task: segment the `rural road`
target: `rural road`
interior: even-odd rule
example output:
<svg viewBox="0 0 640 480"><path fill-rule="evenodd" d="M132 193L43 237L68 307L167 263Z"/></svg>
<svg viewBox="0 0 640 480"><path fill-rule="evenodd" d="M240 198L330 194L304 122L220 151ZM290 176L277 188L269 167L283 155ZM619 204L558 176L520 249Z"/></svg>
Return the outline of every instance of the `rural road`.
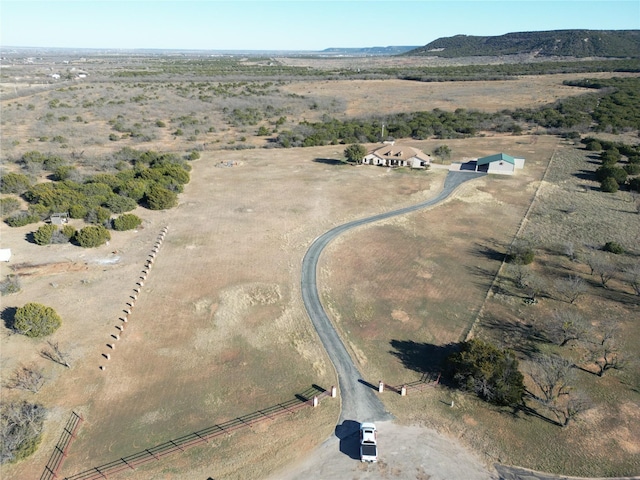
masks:
<svg viewBox="0 0 640 480"><path fill-rule="evenodd" d="M336 369L338 375L342 407L339 423L336 429L336 436L343 438L358 428L360 422L370 422L390 420L391 416L385 409L374 390L366 384L333 326L320 301L317 285L317 267L320 256L326 246L340 235L357 227L419 210L436 204L447 198L460 184L486 174L482 173L456 172L451 171L447 175L443 189L436 197L415 205L350 222L333 228L316 239L309 248L302 262L301 291L306 310L328 354Z"/></svg>

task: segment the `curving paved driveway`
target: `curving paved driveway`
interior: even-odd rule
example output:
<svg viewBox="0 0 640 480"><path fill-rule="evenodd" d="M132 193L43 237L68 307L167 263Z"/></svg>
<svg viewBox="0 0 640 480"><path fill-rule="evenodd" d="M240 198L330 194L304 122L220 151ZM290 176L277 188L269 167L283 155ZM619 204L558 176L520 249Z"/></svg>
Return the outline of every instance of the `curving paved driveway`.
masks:
<svg viewBox="0 0 640 480"><path fill-rule="evenodd" d="M466 181L486 175L482 173L459 172L449 171L443 189L436 197L416 205L354 221L336 227L317 238L309 248L302 262L301 291L306 310L338 374L342 406L339 423L351 431L359 422L391 420L391 416L386 410L374 390L362 382L362 377L329 319L320 301L317 285L317 267L320 255L326 246L338 236L356 227L412 212L437 204L446 198L460 185ZM341 437L351 432L340 432L336 428L336 435Z"/></svg>

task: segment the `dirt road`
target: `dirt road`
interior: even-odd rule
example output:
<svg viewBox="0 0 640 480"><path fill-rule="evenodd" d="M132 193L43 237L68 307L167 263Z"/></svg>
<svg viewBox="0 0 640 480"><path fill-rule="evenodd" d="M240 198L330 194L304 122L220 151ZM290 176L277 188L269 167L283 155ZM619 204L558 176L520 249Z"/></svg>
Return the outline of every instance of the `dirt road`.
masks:
<svg viewBox="0 0 640 480"><path fill-rule="evenodd" d="M334 239L343 233L359 226L403 214L434 205L448 197L461 183L479 176L475 174L450 172L439 195L417 205L351 222L337 227L317 238L312 244L304 258L302 268L302 294L306 309L338 373L342 405L340 422L335 431L335 435L330 438L301 465L294 466L285 477L278 474L278 478L426 478L457 478L480 479L493 477L481 464L473 461L465 450L456 446L436 432L416 427L405 427L394 424L384 406L372 389L363 382L361 375L339 337L321 304L316 281L318 260L325 247ZM359 461L358 428L362 421L377 421L379 426L381 459L377 465L363 465ZM458 457L451 454L459 450Z"/></svg>
<svg viewBox="0 0 640 480"><path fill-rule="evenodd" d="M326 350L338 373L342 403L340 422L351 420L359 422L389 420L390 416L371 388L363 383L361 375L339 337L321 303L317 286L317 266L321 253L328 244L340 235L359 226L401 215L434 205L445 199L461 184L484 174L453 172L449 172L442 191L435 197L415 205L350 222L334 228L317 238L309 248L303 260L301 279L301 291L306 310Z"/></svg>

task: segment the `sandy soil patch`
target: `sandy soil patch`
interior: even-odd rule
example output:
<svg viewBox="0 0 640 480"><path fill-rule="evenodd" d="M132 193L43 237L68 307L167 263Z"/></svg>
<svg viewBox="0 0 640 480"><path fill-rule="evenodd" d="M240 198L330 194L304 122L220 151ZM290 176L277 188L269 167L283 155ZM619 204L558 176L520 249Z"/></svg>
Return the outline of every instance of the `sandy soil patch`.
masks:
<svg viewBox="0 0 640 480"><path fill-rule="evenodd" d="M467 479L481 480L498 478L493 471L484 466L479 459L471 455L457 442L449 439L433 430L415 426L405 426L389 422L376 423L379 433L379 462L375 464L362 464L358 458L357 432L352 438L340 439L334 436L322 444L308 459L293 465L269 478L271 480L289 480L347 478L363 480L384 478L401 480L420 479L424 480Z"/></svg>

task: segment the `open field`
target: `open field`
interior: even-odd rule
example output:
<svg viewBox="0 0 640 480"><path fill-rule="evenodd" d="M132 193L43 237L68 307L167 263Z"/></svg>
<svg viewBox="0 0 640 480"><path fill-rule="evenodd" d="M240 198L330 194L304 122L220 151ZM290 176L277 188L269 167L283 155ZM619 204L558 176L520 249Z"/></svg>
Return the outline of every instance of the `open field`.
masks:
<svg viewBox="0 0 640 480"><path fill-rule="evenodd" d="M584 78L584 74L559 74L540 77L534 76L520 77L514 80L474 81L473 88L469 88L469 82L424 82L401 80L343 80L316 82L297 82L284 86L283 90L313 98L323 100L322 104L328 104L330 99L340 98L346 105L344 117L356 117L394 112L412 112L437 108L446 111L454 111L459 108L495 112L516 107L533 108L553 103L559 99L585 93L585 89L563 85L563 81ZM607 78L613 75L608 73L590 73L589 78Z"/></svg>
<svg viewBox="0 0 640 480"><path fill-rule="evenodd" d="M234 149L240 145L262 147L275 135L255 136L257 128L287 116L283 128L327 114L346 117L419 110L469 108L492 111L504 108L533 107L585 90L561 85L564 79L597 75L535 76L510 82L453 82L429 85L397 80L299 82L227 86L233 95L212 93L209 85L178 83L85 83L2 102L2 167L18 171L11 161L32 150L55 153L81 165L87 172L112 171L112 154L123 147L180 153L196 148L201 153L177 208L158 212L136 209L145 222L136 232L114 232L110 244L89 251L72 245L37 246L24 240L35 226L11 228L1 223L2 246L12 248L13 260L0 271L2 277L14 271L22 276L22 292L2 298L3 308L15 308L33 300L53 307L63 317L63 325L53 336L72 356L71 370L44 360L38 352L47 344L0 329L2 380L21 363L43 366L48 383L37 395L2 388L2 401L25 398L43 403L49 410L42 445L34 456L16 465L2 465L0 474L9 478L38 478L72 409L86 417L61 473L67 476L195 431L289 399L314 384L327 388L338 382L300 300L300 263L309 243L332 226L422 201L439 192L446 171L411 171L341 165L342 145L297 149ZM443 205L357 230L334 242L325 254L319 280L326 305L367 380L398 384L419 378L426 359L443 357L447 344L462 340L483 308L475 334L516 348L529 340L491 319L534 325L544 315L563 306L549 295L534 306L524 306L507 276L497 282L510 294L486 296L550 161L554 158L522 235L541 241L536 270L577 269L586 276L584 265L574 266L551 252L560 239L600 243L611 237L632 249L626 260L637 259L638 222L624 191L608 196L594 190L594 183L575 174L595 167L576 147L551 136L488 136L461 140L402 141L428 153L446 143L456 161L501 151L528 159L524 171L511 178L485 177L466 185ZM638 370L635 364L623 372L610 372L596 383L590 374L580 376L580 388L589 390L599 406L565 429L527 417L506 415L466 395L440 388L405 399L387 392L382 399L401 424L427 425L475 450L485 464L496 461L575 474L598 475L637 473L638 420ZM263 478L302 458L333 433L341 405L328 398L321 405L193 449L118 478ZM630 320L638 317L638 303L617 278L609 292L592 284L580 308L589 319L605 311L623 326L627 350L638 351L640 339ZM165 224L170 229L120 340L113 351L107 349L156 237ZM233 123L228 113L236 108L262 111L258 124ZM568 223L567 207L577 212ZM47 172L29 172L43 180Z"/></svg>

